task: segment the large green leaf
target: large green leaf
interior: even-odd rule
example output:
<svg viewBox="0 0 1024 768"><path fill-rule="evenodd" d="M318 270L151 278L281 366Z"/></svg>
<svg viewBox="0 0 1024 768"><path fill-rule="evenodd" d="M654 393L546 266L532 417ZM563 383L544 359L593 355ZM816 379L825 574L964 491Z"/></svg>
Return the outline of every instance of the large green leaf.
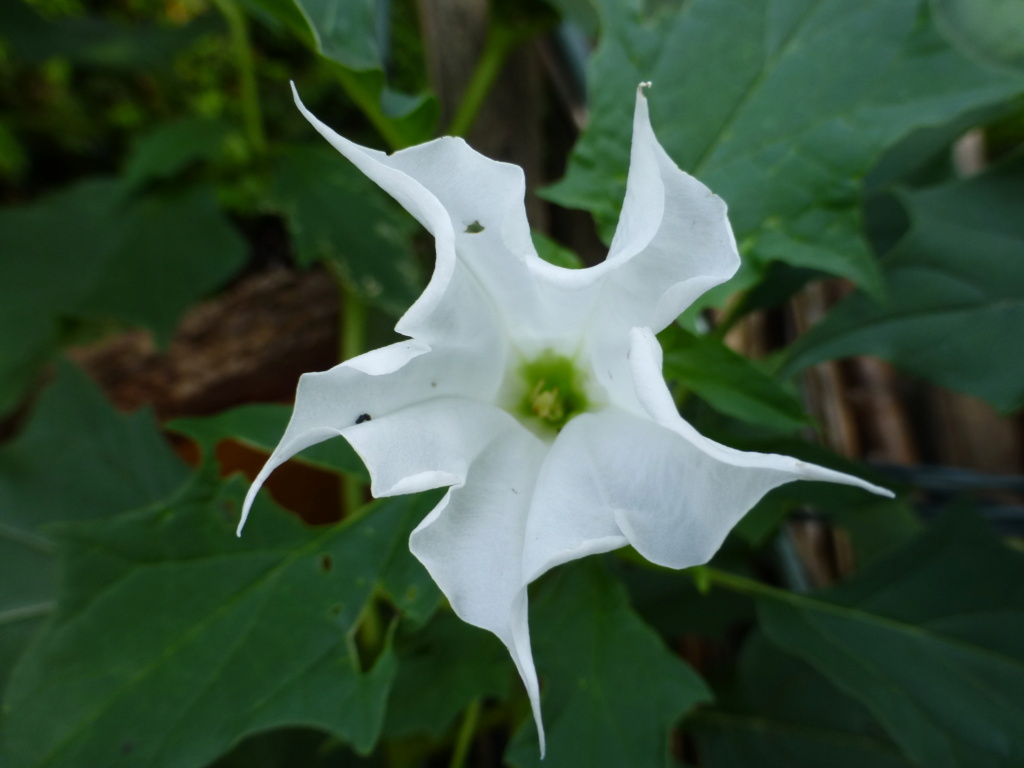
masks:
<svg viewBox="0 0 1024 768"><path fill-rule="evenodd" d="M225 281L244 261L245 243L220 212L211 191L200 186L177 194L131 197L123 183L109 179L91 179L74 185L49 198L26 207L0 209L0 284L4 289L4 301L0 302L0 326L11 330L0 338L0 414L12 406L60 343L69 318L100 317L151 327L160 339L166 341L183 311L192 303Z"/></svg>
<svg viewBox="0 0 1024 768"><path fill-rule="evenodd" d="M125 165L124 176L128 183L137 184L152 180L171 177L198 161L216 161L225 157L230 140L239 138L237 132L228 124L221 120L205 118L188 118L160 126L139 138L134 145Z"/></svg>
<svg viewBox="0 0 1024 768"><path fill-rule="evenodd" d="M463 709L476 699L486 697L507 698L514 682L519 686L508 651L494 636L463 622L449 612L439 613L424 629L399 642L396 649L398 672L388 706L385 734L391 738L427 734L436 738L442 736Z"/></svg>
<svg viewBox="0 0 1024 768"><path fill-rule="evenodd" d="M85 300L74 312L90 316L111 316L125 323L149 327L162 345L169 342L180 317L189 306L226 282L244 263L247 250L246 242L220 211L212 189L195 187L183 193L144 196L108 213L112 221L117 220L120 226L111 225L108 232L113 235L101 274Z"/></svg>
<svg viewBox="0 0 1024 768"><path fill-rule="evenodd" d="M918 127L943 122L972 109L1009 98L1024 89L1024 80L984 70L959 56L934 32L918 0L697 0L652 19L643 19L638 1L601 0L603 36L589 68L591 118L583 137L574 150L567 178L547 192L555 202L592 211L607 238L614 227L626 180L634 93L639 81L654 81L649 94L654 130L671 156L728 202L733 225L751 269L771 259L847 276L880 293L880 275L860 234L860 181L885 148Z"/></svg>
<svg viewBox="0 0 1024 768"><path fill-rule="evenodd" d="M389 198L339 154L329 147L293 147L276 159L274 167L272 197L285 216L292 233L299 263L305 265L320 261L336 268L350 289L368 301L393 314L403 314L422 289L422 276L410 241L416 226L411 218L399 211Z"/></svg>
<svg viewBox="0 0 1024 768"><path fill-rule="evenodd" d="M767 599L760 601L759 614L764 632L772 643L805 661L832 684L862 705L915 765L942 768L1020 766L1024 761L1024 650L1024 555L1005 548L978 519L966 514L951 514L928 535L839 588L818 598L791 595L787 600Z"/></svg>
<svg viewBox="0 0 1024 768"><path fill-rule="evenodd" d="M757 634L746 642L738 667L736 688L720 707L699 710L689 722L690 730L695 734L702 763L717 768L860 768L907 768L911 765L861 706L841 694L804 661L781 653Z"/></svg>
<svg viewBox="0 0 1024 768"><path fill-rule="evenodd" d="M912 229L883 263L888 299L880 304L863 294L853 294L842 302L793 346L785 369L790 372L823 360L857 354L872 354L884 357L905 371L985 399L1004 412L1024 406L1024 347L1020 331L1024 326L1024 219L1020 214L1024 201L1024 162L1019 160L980 176L906 194L906 203L912 219Z"/></svg>
<svg viewBox="0 0 1024 768"><path fill-rule="evenodd" d="M678 327L671 326L660 337L666 349L664 357L664 370L666 378L676 382L699 396L720 412L748 422L786 431L793 431L810 425L811 421L797 396L784 389L770 376L749 360L736 353L716 338L692 334Z"/></svg>
<svg viewBox="0 0 1024 768"><path fill-rule="evenodd" d="M351 522L319 529L308 528L261 496L243 537L233 535L246 483L238 478L225 485L202 478L172 502L109 520L61 527L58 536L63 566L58 612L14 670L5 703L0 760L5 767L114 765L177 768L204 766L247 734L281 725L308 725L327 730L366 752L379 735L394 670L394 655L387 645L371 669L363 673L350 638L379 578L396 558L410 558L406 542L410 529L425 513L434 499L415 496L380 502Z"/></svg>
<svg viewBox="0 0 1024 768"><path fill-rule="evenodd" d="M711 697L700 676L665 648L660 638L631 610L624 587L610 576L599 561L592 559L558 569L544 581L532 606L531 623L537 667L546 684L543 703L548 749L546 760L540 761L535 728L530 722L518 731L505 758L515 766L614 768L667 766L669 762L669 728L696 704Z"/></svg>
<svg viewBox="0 0 1024 768"><path fill-rule="evenodd" d="M940 28L950 39L967 53L982 61L993 65L1024 70L1024 4L1018 0L930 0Z"/></svg>
<svg viewBox="0 0 1024 768"><path fill-rule="evenodd" d="M117 414L94 385L70 365L62 365L53 384L43 392L24 431L12 442L0 448L0 691L21 649L38 628L39 618L52 611L56 588L52 540L44 527L59 521L86 520L125 512L168 496L185 480L185 468L163 439L148 411L128 416Z"/></svg>

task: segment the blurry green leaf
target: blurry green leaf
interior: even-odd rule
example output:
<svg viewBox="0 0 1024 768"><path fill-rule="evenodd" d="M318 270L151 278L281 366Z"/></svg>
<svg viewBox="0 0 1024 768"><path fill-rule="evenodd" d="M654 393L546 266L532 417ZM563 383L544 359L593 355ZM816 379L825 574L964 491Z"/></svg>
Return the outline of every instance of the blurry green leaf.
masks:
<svg viewBox="0 0 1024 768"><path fill-rule="evenodd" d="M225 283L245 263L247 244L219 209L211 189L195 187L183 193L145 196L109 213L119 223L121 231L112 238L102 274L77 312L89 316L112 316L131 325L140 325L151 329L161 345L169 342L181 316L189 306Z"/></svg>
<svg viewBox="0 0 1024 768"><path fill-rule="evenodd" d="M90 180L78 184L32 206L0 209L0 283L4 291L4 300L0 302L0 327L11 330L0 336L0 414L10 408L33 379L39 366L48 359L58 341L57 315L69 313L86 295L102 269L111 237L109 212L119 204L122 194L121 186L110 180Z"/></svg>
<svg viewBox="0 0 1024 768"><path fill-rule="evenodd" d="M386 768L384 762L377 756L360 757L336 739L320 731L309 728L281 728L249 736L210 766L210 768Z"/></svg>
<svg viewBox="0 0 1024 768"><path fill-rule="evenodd" d="M110 21L96 17L79 17L45 20L21 0L0 3L0 35L10 46L16 58L30 64L37 64L52 58L63 58L82 65L131 71L139 69L166 69L173 63L176 54L194 42L201 34L213 28L212 17L203 17L186 25L174 26L149 22L131 24Z"/></svg>
<svg viewBox="0 0 1024 768"><path fill-rule="evenodd" d="M931 6L939 28L956 45L969 55L988 64L1024 71L1024 3L1019 0L931 0Z"/></svg>
<svg viewBox="0 0 1024 768"><path fill-rule="evenodd" d="M717 338L692 334L674 325L662 333L661 340L666 349L664 357L664 371L666 379L676 382L695 393L716 409L735 418L784 431L792 431L812 424L798 398L781 387L776 381L750 361L729 348Z"/></svg>
<svg viewBox="0 0 1024 768"><path fill-rule="evenodd" d="M980 176L905 195L913 224L911 230L884 262L888 300L879 304L859 292L846 298L792 347L784 370L791 372L823 360L859 354L873 354L888 359L905 371L984 399L1007 413L1024 405L1024 348L1021 331L1024 326L1024 218L1019 214L1024 204L1024 162L1019 160Z"/></svg>
<svg viewBox="0 0 1024 768"><path fill-rule="evenodd" d="M29 158L24 146L10 126L10 120L0 118L0 179L20 181L29 169Z"/></svg>
<svg viewBox="0 0 1024 768"><path fill-rule="evenodd" d="M764 632L774 645L805 660L832 684L863 706L914 764L934 768L959 768L963 766L1015 766L1024 763L1024 647L1020 642L1024 625L1024 555L1004 547L979 520L967 514L950 515L920 540L820 598L793 595L787 600L760 600L759 614Z"/></svg>
<svg viewBox="0 0 1024 768"><path fill-rule="evenodd" d="M371 670L361 673L349 639L382 571L397 557L410 557L405 539L429 507L419 495L377 503L363 517L335 526L310 529L260 496L243 538L233 535L247 483L237 478L222 485L202 479L170 503L98 523L64 526L58 533L63 566L59 610L14 671L6 700L0 759L5 768L111 765L200 768L249 733L285 725L307 725L324 729L368 752L378 738L395 666L393 652L386 646Z"/></svg>
<svg viewBox="0 0 1024 768"><path fill-rule="evenodd" d="M232 439L269 455L277 445L283 435L293 409L288 405L263 403L243 405L211 416L179 418L166 423L166 428L192 438L203 447L204 451L214 449L220 441ZM344 473L368 480L369 476L362 461L346 441L339 438L325 441L302 451L294 459L320 468Z"/></svg>
<svg viewBox="0 0 1024 768"><path fill-rule="evenodd" d="M366 113L394 150L431 139L439 112L436 100L426 94L412 95L396 92L388 87L378 39L379 11L380 0L350 0L340 3L335 0L247 0L293 32L310 48L341 67L337 74L352 100Z"/></svg>
<svg viewBox="0 0 1024 768"><path fill-rule="evenodd" d="M312 30L319 52L350 70L360 71L382 69L382 61L377 39L377 7L380 0L348 0L340 6L335 0L294 0Z"/></svg>
<svg viewBox="0 0 1024 768"><path fill-rule="evenodd" d="M438 615L423 629L399 644L396 651L398 671L389 701L385 729L385 736L397 738L425 734L440 738L472 700L483 697L507 698L514 682L519 685L506 649L494 636L464 622L446 611Z"/></svg>
<svg viewBox="0 0 1024 768"><path fill-rule="evenodd" d="M918 517L906 501L899 499L882 499L867 495L859 489L831 483L809 482L795 482L772 490L742 518L733 533L752 546L761 546L777 531L780 524L794 512L811 512L825 517L849 534L854 557L858 567L906 543L920 532L922 526ZM892 488L892 484L881 478L883 486Z"/></svg>
<svg viewBox="0 0 1024 768"><path fill-rule="evenodd" d="M910 768L910 764L860 705L841 694L807 664L796 658L780 653L757 633L746 641L739 664L737 690L717 708L700 710L690 721L688 730L696 735L698 752L705 764L719 768L831 768Z"/></svg>
<svg viewBox="0 0 1024 768"><path fill-rule="evenodd" d="M582 268L583 264L578 255L571 250L561 245L554 240L537 231L531 230L532 243L541 259L556 266L571 269Z"/></svg>
<svg viewBox="0 0 1024 768"><path fill-rule="evenodd" d="M735 593L716 592L712 595L698 589L692 574L651 565L636 554L637 562L618 558L616 573L628 589L631 603L642 619L665 638L671 639L693 634L724 640L728 639L738 626L750 625L754 618L755 605L749 597ZM716 563L730 558L737 549L728 540L716 556Z"/></svg>
<svg viewBox="0 0 1024 768"><path fill-rule="evenodd" d="M411 242L416 223L396 207L388 197L331 147L292 147L275 160L271 196L286 218L295 243L297 259L302 266L323 262L337 269L349 288L369 302L395 315L401 315L421 292L422 278Z"/></svg>
<svg viewBox="0 0 1024 768"><path fill-rule="evenodd" d="M793 0L789 2L751 2L747 0L693 0L676 13L663 12L645 21L635 1L602 0L602 41L590 64L590 122L572 156L567 177L546 193L556 203L592 211L608 239L616 221L626 181L634 96L639 81L654 81L649 94L654 130L670 155L730 204L730 218L743 251L760 263L775 259L848 277L877 293L881 290L880 274L859 232L861 179L886 148L918 127L947 121L967 111L1007 99L1024 89L1024 80L980 69L943 43L913 0Z"/></svg>
<svg viewBox="0 0 1024 768"><path fill-rule="evenodd" d="M631 610L624 588L608 574L598 560L592 559L561 567L545 579L531 607L531 623L538 670L545 683L544 716L547 729L548 754L544 762L540 762L535 727L530 721L516 733L505 759L514 766L578 766L620 768L634 765L649 768L669 765L669 729L695 704L709 700L710 694L698 675L665 648L660 638Z"/></svg>
<svg viewBox="0 0 1024 768"><path fill-rule="evenodd" d="M163 125L143 136L136 142L128 158L124 173L125 182L133 185L154 179L164 179L175 175L191 164L200 161L212 162L222 158L225 154L226 144L233 134L232 126L219 120L203 118L189 118L173 123Z"/></svg>
<svg viewBox="0 0 1024 768"><path fill-rule="evenodd" d="M597 11L593 0L545 0L548 4L558 12L564 21L575 23L583 32L592 37L596 36L600 25Z"/></svg>
<svg viewBox="0 0 1024 768"><path fill-rule="evenodd" d="M0 692L21 649L38 628L39 618L50 611L55 597L53 543L44 526L65 520L86 520L118 514L167 497L185 480L186 470L161 435L148 411L127 416L116 413L95 386L78 370L67 364L60 366L55 382L44 390L25 429L12 442L0 447Z"/></svg>
<svg viewBox="0 0 1024 768"><path fill-rule="evenodd" d="M180 315L189 305L221 284L241 266L245 253L245 243L220 212L211 191L200 187L179 194L130 198L123 183L107 179L91 179L72 186L33 205L0 210L0 283L4 290L4 301L0 302L0 326L11 330L0 338L0 413L10 409L32 381L39 367L53 354L61 339L61 327L69 318L108 317L149 327L166 342Z"/></svg>

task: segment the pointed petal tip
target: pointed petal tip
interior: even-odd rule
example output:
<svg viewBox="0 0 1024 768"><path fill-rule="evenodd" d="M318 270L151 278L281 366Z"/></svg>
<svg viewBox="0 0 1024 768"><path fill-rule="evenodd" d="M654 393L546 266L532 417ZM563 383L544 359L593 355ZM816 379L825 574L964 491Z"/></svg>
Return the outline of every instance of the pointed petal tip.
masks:
<svg viewBox="0 0 1024 768"><path fill-rule="evenodd" d="M251 485L243 502L242 510L240 519L236 529L236 536L240 538L256 496L263 484L270 471L268 469L270 462L268 461Z"/></svg>

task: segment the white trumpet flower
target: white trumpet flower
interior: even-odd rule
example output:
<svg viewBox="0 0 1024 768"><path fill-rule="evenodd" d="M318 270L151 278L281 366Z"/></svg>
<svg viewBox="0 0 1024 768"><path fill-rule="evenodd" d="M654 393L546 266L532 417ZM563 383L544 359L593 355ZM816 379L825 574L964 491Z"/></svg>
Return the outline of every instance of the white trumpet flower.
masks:
<svg viewBox="0 0 1024 768"><path fill-rule="evenodd" d="M704 292L732 277L740 263L724 202L676 166L654 137L642 84L636 98L630 168L621 216L606 262L588 269L568 270L540 260L532 244L524 206L524 175L519 167L486 159L458 138L443 138L389 155L354 144L324 125L294 95L300 111L335 148L400 203L435 237L437 262L428 287L395 327L407 340L353 358L325 372L305 374L299 383L294 413L282 439L248 493L241 523L267 474L304 448L340 434L357 450L369 470L375 498L445 487L449 491L411 534L410 546L463 620L495 633L508 648L528 691L544 753L539 687L528 632L527 585L560 563L630 545L650 561L675 569L707 563L736 522L770 489L794 480L823 480L857 486L886 496L891 493L857 478L785 456L738 451L703 437L679 415L661 373L662 353L655 336Z"/></svg>

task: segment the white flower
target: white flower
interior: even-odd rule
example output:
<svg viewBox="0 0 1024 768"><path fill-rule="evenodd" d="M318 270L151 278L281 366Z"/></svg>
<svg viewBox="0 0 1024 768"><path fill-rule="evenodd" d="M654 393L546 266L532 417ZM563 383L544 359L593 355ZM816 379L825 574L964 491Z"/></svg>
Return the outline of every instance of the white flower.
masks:
<svg viewBox="0 0 1024 768"><path fill-rule="evenodd" d="M629 175L621 217L606 262L588 269L566 270L540 260L532 244L524 207L524 176L518 167L486 159L458 138L443 138L389 155L351 143L323 124L295 98L300 111L332 145L415 216L436 240L436 267L428 287L395 328L410 339L361 355L324 372L301 377L293 416L280 443L254 483L245 502L242 523L260 486L272 470L307 446L341 434L368 466L375 498L447 486L449 492L411 534L410 546L463 620L495 633L508 648L528 691L544 752L539 690L528 633L527 585L557 564L630 544L649 561L677 569L707 563L740 517L770 489L797 479L833 481L892 495L860 479L783 456L737 451L704 438L680 417L661 374L661 350L655 336L702 293L732 277L740 262L723 201L675 165L653 136L642 86L637 93Z"/></svg>

